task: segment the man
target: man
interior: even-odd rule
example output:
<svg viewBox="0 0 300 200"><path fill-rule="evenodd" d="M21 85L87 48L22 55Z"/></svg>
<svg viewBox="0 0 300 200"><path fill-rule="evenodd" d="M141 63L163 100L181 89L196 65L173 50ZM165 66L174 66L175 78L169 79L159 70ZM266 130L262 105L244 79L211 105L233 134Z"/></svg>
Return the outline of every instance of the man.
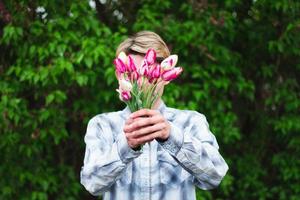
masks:
<svg viewBox="0 0 300 200"><path fill-rule="evenodd" d="M90 193L94 195L103 194L103 199L141 200L145 199L156 200L195 200L195 186L205 190L214 188L219 185L228 170L228 166L218 151L219 147L214 135L210 132L208 123L204 115L196 111L175 109L166 106L163 100L159 98L152 109L144 109L131 113L128 107L120 111L98 114L89 121L85 138L86 148L84 163L81 172L81 182ZM148 48L153 48L161 59L168 57L170 53L164 41L155 33L148 31L142 31L127 39L118 46L117 55L122 51L133 57L136 66L140 66L143 57ZM163 84L158 92L162 97L164 85ZM143 144L143 149L137 148Z"/></svg>

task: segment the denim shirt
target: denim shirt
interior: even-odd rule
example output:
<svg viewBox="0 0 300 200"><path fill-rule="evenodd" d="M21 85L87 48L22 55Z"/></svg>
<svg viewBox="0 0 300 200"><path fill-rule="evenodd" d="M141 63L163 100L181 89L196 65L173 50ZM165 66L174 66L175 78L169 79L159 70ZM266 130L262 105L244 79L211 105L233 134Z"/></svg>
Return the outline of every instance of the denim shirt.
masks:
<svg viewBox="0 0 300 200"><path fill-rule="evenodd" d="M123 129L126 120L131 113L128 107L120 111L99 114L90 119L84 140L86 144L86 148L83 166L80 173L81 183L91 194L96 196L103 195L103 200L114 200L118 199L127 200L195 200L195 186L205 190L217 187L227 172L228 166L223 158L218 151L219 147L215 137L211 132L205 116L195 111L174 109L176 108L167 107L162 100L157 110L165 117L171 126L169 139L163 142L156 140L145 144L141 150L135 151L129 147Z"/></svg>

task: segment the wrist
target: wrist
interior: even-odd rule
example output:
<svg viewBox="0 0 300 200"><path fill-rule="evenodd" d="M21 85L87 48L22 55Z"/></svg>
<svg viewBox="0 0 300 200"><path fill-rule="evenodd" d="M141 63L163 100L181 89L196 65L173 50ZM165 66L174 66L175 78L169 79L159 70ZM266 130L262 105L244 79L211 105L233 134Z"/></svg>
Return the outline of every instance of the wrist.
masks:
<svg viewBox="0 0 300 200"><path fill-rule="evenodd" d="M159 138L155 139L159 142L164 142L168 140L168 138L164 139Z"/></svg>
<svg viewBox="0 0 300 200"><path fill-rule="evenodd" d="M130 147L135 151L140 151L142 147L140 144L139 146L134 147Z"/></svg>
<svg viewBox="0 0 300 200"><path fill-rule="evenodd" d="M168 140L170 135L170 131L168 129L167 133L156 139L158 140L156 141L163 142Z"/></svg>

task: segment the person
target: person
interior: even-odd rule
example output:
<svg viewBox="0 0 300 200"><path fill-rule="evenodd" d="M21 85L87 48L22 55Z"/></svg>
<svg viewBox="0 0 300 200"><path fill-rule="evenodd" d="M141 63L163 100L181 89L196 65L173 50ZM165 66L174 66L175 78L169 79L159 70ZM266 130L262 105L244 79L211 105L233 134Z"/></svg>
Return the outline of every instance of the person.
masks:
<svg viewBox="0 0 300 200"><path fill-rule="evenodd" d="M218 151L219 147L216 139L210 130L205 115L193 110L184 110L168 107L162 99L164 84L159 91L160 97L151 109L141 109L132 113L127 105L123 110L99 114L91 118L88 123L85 138L86 148L83 166L80 173L81 183L93 196L103 195L103 200L113 200L117 199L124 200L192 200L196 199L195 186L205 190L211 189L218 186L228 170L228 166ZM169 56L170 52L167 46L160 36L150 31L141 31L123 41L117 49L116 56L122 51L133 57L136 66L140 66L147 49L152 48L157 52L157 62ZM143 148L137 148L142 144Z"/></svg>

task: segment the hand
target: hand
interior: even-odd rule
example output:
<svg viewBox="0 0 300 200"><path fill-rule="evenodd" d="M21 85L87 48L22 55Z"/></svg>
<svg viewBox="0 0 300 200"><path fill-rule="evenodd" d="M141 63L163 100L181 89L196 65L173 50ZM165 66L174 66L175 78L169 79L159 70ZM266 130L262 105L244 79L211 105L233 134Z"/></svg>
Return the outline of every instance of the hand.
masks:
<svg viewBox="0 0 300 200"><path fill-rule="evenodd" d="M145 109L141 109L131 114L127 120L126 119L125 125L123 130L126 136L127 140L129 146L134 149L147 142L150 142L155 139L164 140L165 140L169 137L170 131L170 125L167 121L161 114L159 111L155 110Z"/></svg>

